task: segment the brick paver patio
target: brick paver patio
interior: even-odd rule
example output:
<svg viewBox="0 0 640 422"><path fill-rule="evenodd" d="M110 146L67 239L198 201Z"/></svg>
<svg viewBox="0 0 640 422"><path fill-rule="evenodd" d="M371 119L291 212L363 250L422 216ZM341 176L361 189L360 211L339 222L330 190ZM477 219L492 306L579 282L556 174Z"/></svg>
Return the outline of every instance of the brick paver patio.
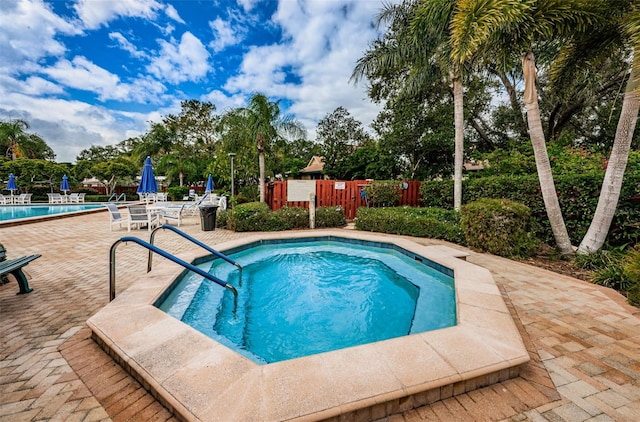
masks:
<svg viewBox="0 0 640 422"><path fill-rule="evenodd" d="M110 232L107 212L0 228L0 241L7 248L9 258L40 252L43 256L26 267L33 293L18 296L16 282L0 286L0 421L174 420L173 416L92 342L85 321L108 302L109 248L114 241L129 234L148 240L148 232L143 230ZM515 319L532 359L522 370L518 378L460 395L441 397L433 404L389 417L393 421L440 420L444 421L497 420L522 421L640 421L640 310L630 306L615 292L574 279L494 256L472 252L469 261L487 268L492 272ZM122 244L117 249L117 291L125 290L136 274L146 271L146 251L136 244ZM198 218L189 218L181 228L211 246L244 235L225 230L201 232ZM173 253L179 253L192 246L171 232L158 232L155 244ZM423 239L412 239L421 243L434 244L439 242ZM368 415L368 419L379 419L378 415Z"/></svg>

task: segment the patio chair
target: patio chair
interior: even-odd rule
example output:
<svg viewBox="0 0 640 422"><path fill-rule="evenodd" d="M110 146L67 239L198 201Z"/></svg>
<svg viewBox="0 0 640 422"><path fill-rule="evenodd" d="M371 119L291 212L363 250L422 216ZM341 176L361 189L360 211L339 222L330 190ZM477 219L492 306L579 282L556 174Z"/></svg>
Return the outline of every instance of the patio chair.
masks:
<svg viewBox="0 0 640 422"><path fill-rule="evenodd" d="M77 193L71 193L68 198L68 202L73 203L79 203L79 194Z"/></svg>
<svg viewBox="0 0 640 422"><path fill-rule="evenodd" d="M86 193L79 193L78 196L78 202L84 203L85 201L85 197Z"/></svg>
<svg viewBox="0 0 640 422"><path fill-rule="evenodd" d="M106 204L110 217L110 230L113 231L114 225L118 225L121 229L122 224L126 224L129 228L129 215L123 215L121 210L117 206L116 204L110 204Z"/></svg>
<svg viewBox="0 0 640 422"><path fill-rule="evenodd" d="M59 193L47 193L47 194L49 198L49 203L63 203L64 200L61 194Z"/></svg>
<svg viewBox="0 0 640 422"><path fill-rule="evenodd" d="M5 197L4 195L0 194L0 204L5 205L11 202L8 201L10 201L9 198Z"/></svg>
<svg viewBox="0 0 640 422"><path fill-rule="evenodd" d="M168 207L163 209L160 213L161 218L163 221L163 223L168 223L172 221L177 222L177 226L180 227L182 220L182 214L186 204L183 204L178 207Z"/></svg>
<svg viewBox="0 0 640 422"><path fill-rule="evenodd" d="M148 231L150 231L159 224L159 215L155 212L148 210L147 209L146 205L129 205L127 207L129 211L128 231L131 231L131 227L134 226L139 228L146 224Z"/></svg>
<svg viewBox="0 0 640 422"><path fill-rule="evenodd" d="M189 203L185 203L185 207L184 211L186 215L195 216L199 215L199 206L205 204L210 198L210 194L208 193L204 193L206 194L196 200Z"/></svg>
<svg viewBox="0 0 640 422"><path fill-rule="evenodd" d="M21 194L15 198L15 203L18 204L29 204L31 203L31 199L32 193L24 193L22 194Z"/></svg>

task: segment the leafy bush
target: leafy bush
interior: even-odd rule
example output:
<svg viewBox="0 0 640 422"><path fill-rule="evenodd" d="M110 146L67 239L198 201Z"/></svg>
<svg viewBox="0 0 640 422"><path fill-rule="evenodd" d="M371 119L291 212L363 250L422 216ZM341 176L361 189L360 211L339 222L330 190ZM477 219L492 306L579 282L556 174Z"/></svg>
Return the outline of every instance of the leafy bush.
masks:
<svg viewBox="0 0 640 422"><path fill-rule="evenodd" d="M171 187L167 188L167 193L169 200L175 201L182 200L182 198L188 195L189 191L189 187L185 186L174 186L176 187Z"/></svg>
<svg viewBox="0 0 640 422"><path fill-rule="evenodd" d="M283 223L287 229L298 229L309 228L309 210L304 208L298 207L284 207L275 212L283 221Z"/></svg>
<svg viewBox="0 0 640 422"><path fill-rule="evenodd" d="M501 256L526 258L532 255L537 248L538 244L530 229L531 225L530 218L531 214L529 208L522 204L505 199L480 199L461 207L461 226L469 246Z"/></svg>
<svg viewBox="0 0 640 422"><path fill-rule="evenodd" d="M255 202L259 201L259 190L258 185L248 185L240 188L238 196L243 197L245 202ZM241 201L237 203L242 203Z"/></svg>
<svg viewBox="0 0 640 422"><path fill-rule="evenodd" d="M460 227L459 214L455 211L436 208L395 207L391 208L370 208L360 207L357 212L356 219L356 227L360 230L407 235L419 237L426 237L445 240L460 244L465 244L464 235Z"/></svg>
<svg viewBox="0 0 640 422"><path fill-rule="evenodd" d="M498 199L503 198L522 203L531 209L532 229L540 240L550 244L554 242L542 196L537 175L523 175L521 176L494 176L468 179L463 182L463 204L482 198ZM573 244L578 245L586 233L596 208L605 171L593 172L586 174L566 174L554 177L559 200L566 226ZM620 200L609 233L607 241L612 245L635 244L640 240L640 227L637 223L640 219L640 204L635 197L640 181L640 171L626 171L621 191ZM452 209L453 180L444 181L426 181L421 183L420 190L421 200L424 206ZM629 165L629 170L635 167Z"/></svg>
<svg viewBox="0 0 640 422"><path fill-rule="evenodd" d="M625 275L630 282L628 289L628 300L630 304L640 307L640 247L637 247L628 253L624 266Z"/></svg>
<svg viewBox="0 0 640 422"><path fill-rule="evenodd" d="M285 223L280 215L271 211L266 203L258 202L250 202L243 204L239 204L232 210L228 212L227 223L228 228L237 232L256 231L275 231L287 229Z"/></svg>
<svg viewBox="0 0 640 422"><path fill-rule="evenodd" d="M398 204L402 196L402 190L400 183L396 181L374 181L364 187L369 203L375 206L394 206Z"/></svg>
<svg viewBox="0 0 640 422"><path fill-rule="evenodd" d="M228 215L228 210L223 210L219 208L217 209L216 218L216 227L221 228L225 228L227 227Z"/></svg>
<svg viewBox="0 0 640 422"><path fill-rule="evenodd" d="M326 206L324 207L320 207L316 209L315 226L317 228L342 227L346 225L346 220L345 216L344 211L341 206Z"/></svg>

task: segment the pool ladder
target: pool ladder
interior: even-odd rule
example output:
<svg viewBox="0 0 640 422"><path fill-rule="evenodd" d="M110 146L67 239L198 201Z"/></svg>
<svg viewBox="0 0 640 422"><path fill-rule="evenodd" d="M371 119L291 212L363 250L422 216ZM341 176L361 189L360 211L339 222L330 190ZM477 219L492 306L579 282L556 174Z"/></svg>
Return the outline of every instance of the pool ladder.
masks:
<svg viewBox="0 0 640 422"><path fill-rule="evenodd" d="M117 195L115 192L109 197L108 202L111 202L113 199L116 203L119 202L122 198L125 202L126 200L126 195L124 192L118 196Z"/></svg>
<svg viewBox="0 0 640 422"><path fill-rule="evenodd" d="M110 249L109 300L112 301L115 297L116 262L115 255L116 249L119 244L131 241L140 245L148 249L149 253L147 272L151 271L152 261L152 256L154 252L186 268L219 285L232 291L234 295L234 299L237 299L237 290L231 285L225 282L201 269L183 260L152 244L157 230L162 228L169 229L177 233L215 255L234 265L239 268L241 278L242 267L236 262L205 244L170 225L163 225L152 230L150 243L133 236L125 236L113 243Z"/></svg>

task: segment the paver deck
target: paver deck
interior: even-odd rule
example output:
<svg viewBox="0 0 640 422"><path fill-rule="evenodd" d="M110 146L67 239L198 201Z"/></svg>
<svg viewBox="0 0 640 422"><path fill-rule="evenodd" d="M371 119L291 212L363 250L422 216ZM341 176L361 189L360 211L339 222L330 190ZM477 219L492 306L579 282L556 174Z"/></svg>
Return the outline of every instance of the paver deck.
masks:
<svg viewBox="0 0 640 422"><path fill-rule="evenodd" d="M91 341L85 321L108 302L109 248L114 241L127 234L148 240L147 230L109 232L108 214L104 212L64 219L0 228L0 241L7 248L9 258L38 253L43 256L25 268L34 291L26 295L16 295L18 288L15 282L0 286L0 421L176 420L172 415ZM362 420L420 421L424 420L463 421L501 420L518 421L640 421L640 310L630 306L616 292L571 278L490 255L471 252L467 260L491 271L519 328L532 359L521 371L521 377L460 395L445 393L430 405L391 416L361 414ZM136 274L146 271L146 250L134 244L123 244L117 251L117 290L125 290ZM198 218L188 218L181 229L204 242L213 245L246 235L223 230L201 232ZM168 232L159 232L155 244L177 254L192 247L187 241ZM438 244L443 242L413 238L419 243Z"/></svg>

